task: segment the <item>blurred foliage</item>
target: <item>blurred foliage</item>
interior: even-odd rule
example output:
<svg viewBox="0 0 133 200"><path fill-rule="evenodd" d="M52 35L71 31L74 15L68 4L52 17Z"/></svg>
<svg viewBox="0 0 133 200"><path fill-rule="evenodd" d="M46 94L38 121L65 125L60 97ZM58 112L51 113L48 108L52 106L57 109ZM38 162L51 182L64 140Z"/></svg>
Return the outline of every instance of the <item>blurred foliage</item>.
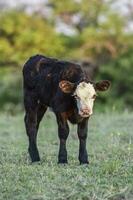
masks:
<svg viewBox="0 0 133 200"><path fill-rule="evenodd" d="M23 102L22 95L22 84L21 75L19 71L17 69L17 71L13 68L6 67L2 69L0 69L0 105L4 110L9 111L16 112L18 110L22 110L22 100Z"/></svg>
<svg viewBox="0 0 133 200"><path fill-rule="evenodd" d="M64 52L64 48L62 40L57 35L54 31L52 27L43 19L39 16L31 16L26 14L26 13L18 11L10 11L8 12L2 13L0 19L0 54L2 55L0 59L0 62L6 62L20 64L24 62L26 58L38 52L38 53L42 53L47 54L50 56L54 56L58 57L62 56Z"/></svg>
<svg viewBox="0 0 133 200"><path fill-rule="evenodd" d="M10 108L15 109L14 105L22 105L22 80L21 82L22 75L21 73L24 62L31 56L35 54L42 54L63 59L73 60L77 61L84 60L94 63L98 66L98 72L95 76L95 79L107 79L111 80L112 84L111 90L106 94L100 95L99 100L99 109L108 107L115 109L133 108L133 91L132 87L133 83L133 41L133 33L127 30L129 19L131 20L132 13L129 12L129 17L122 16L122 13L115 11L111 5L116 1L112 0L111 1L101 0L69 0L65 1L55 0L49 0L48 4L44 4L39 12L32 12L32 14L28 14L25 10L20 8L15 10L7 9L3 12L0 13L0 106L6 109ZM65 33L59 33L55 30L58 25L58 21L68 25L71 29L75 30L75 34L71 35ZM50 15L48 16L44 15L46 7L50 9Z"/></svg>

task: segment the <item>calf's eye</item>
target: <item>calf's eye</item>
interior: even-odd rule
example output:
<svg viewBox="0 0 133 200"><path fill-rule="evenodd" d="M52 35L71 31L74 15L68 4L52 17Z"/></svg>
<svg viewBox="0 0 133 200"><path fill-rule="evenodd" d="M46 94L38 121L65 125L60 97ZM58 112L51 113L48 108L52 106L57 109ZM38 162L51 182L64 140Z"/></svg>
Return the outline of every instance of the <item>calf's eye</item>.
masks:
<svg viewBox="0 0 133 200"><path fill-rule="evenodd" d="M75 100L76 99L80 99L80 97L76 95L74 95Z"/></svg>
<svg viewBox="0 0 133 200"><path fill-rule="evenodd" d="M95 93L92 98L92 99L96 99L97 95Z"/></svg>

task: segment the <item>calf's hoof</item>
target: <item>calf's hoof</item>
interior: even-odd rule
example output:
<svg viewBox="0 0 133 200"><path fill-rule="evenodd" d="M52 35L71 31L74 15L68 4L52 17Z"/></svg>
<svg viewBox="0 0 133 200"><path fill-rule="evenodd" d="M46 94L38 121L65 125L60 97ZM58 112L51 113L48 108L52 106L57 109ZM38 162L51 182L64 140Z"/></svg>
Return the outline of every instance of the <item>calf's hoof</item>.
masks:
<svg viewBox="0 0 133 200"><path fill-rule="evenodd" d="M40 160L40 158L35 158L30 160L33 162L31 163L35 162L39 162Z"/></svg>
<svg viewBox="0 0 133 200"><path fill-rule="evenodd" d="M61 158L59 158L58 163L59 164L67 164L68 163L67 159Z"/></svg>
<svg viewBox="0 0 133 200"><path fill-rule="evenodd" d="M40 160L40 156L38 155L32 155L30 154L31 161L34 162L39 162Z"/></svg>
<svg viewBox="0 0 133 200"><path fill-rule="evenodd" d="M39 154L37 149L35 153L32 149L28 148L28 151L32 162L39 162L40 161L40 157Z"/></svg>
<svg viewBox="0 0 133 200"><path fill-rule="evenodd" d="M81 165L84 164L89 164L88 158L87 154L83 155L80 155L79 157L79 161Z"/></svg>
<svg viewBox="0 0 133 200"><path fill-rule="evenodd" d="M88 166L89 162L90 161L80 161L80 165L84 165L87 164Z"/></svg>

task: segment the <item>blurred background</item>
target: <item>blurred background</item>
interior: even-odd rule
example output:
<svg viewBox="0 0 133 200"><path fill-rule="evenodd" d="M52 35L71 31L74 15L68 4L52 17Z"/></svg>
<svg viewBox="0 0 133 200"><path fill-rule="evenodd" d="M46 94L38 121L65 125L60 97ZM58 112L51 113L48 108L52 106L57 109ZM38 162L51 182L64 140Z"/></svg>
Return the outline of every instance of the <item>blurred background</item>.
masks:
<svg viewBox="0 0 133 200"><path fill-rule="evenodd" d="M15 113L23 109L22 74L22 68L26 60L31 56L35 54L43 54L43 55L72 61L80 63L85 69L89 71L93 80L108 79L112 82L112 86L109 92L102 94L98 97L96 109L102 111L110 110L115 111L133 110L133 0L48 0L0 0L0 110L3 111L3 110Z"/></svg>

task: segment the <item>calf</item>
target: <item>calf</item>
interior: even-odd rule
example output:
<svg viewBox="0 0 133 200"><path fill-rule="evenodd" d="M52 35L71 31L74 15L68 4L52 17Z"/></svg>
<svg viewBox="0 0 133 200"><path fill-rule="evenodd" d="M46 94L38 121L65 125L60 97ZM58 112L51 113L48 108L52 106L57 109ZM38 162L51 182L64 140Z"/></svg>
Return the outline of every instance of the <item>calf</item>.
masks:
<svg viewBox="0 0 133 200"><path fill-rule="evenodd" d="M68 62L46 57L41 55L35 55L28 60L25 64L23 69L24 87L24 105L26 114L25 115L25 122L26 130L29 140L29 147L28 149L32 162L39 161L40 158L37 146L37 134L40 122L48 107L52 108L57 120L58 128L58 134L60 142L59 152L58 157L58 163L67 163L67 157L66 142L69 132L68 120L69 121L74 124L77 124L77 130L79 141L79 158L80 164L88 164L88 157L86 147L86 143L88 124L88 118L92 115L93 111L93 105L97 95L96 91L104 91L109 88L110 82L106 80L96 83L92 83L79 65L74 63Z"/></svg>

